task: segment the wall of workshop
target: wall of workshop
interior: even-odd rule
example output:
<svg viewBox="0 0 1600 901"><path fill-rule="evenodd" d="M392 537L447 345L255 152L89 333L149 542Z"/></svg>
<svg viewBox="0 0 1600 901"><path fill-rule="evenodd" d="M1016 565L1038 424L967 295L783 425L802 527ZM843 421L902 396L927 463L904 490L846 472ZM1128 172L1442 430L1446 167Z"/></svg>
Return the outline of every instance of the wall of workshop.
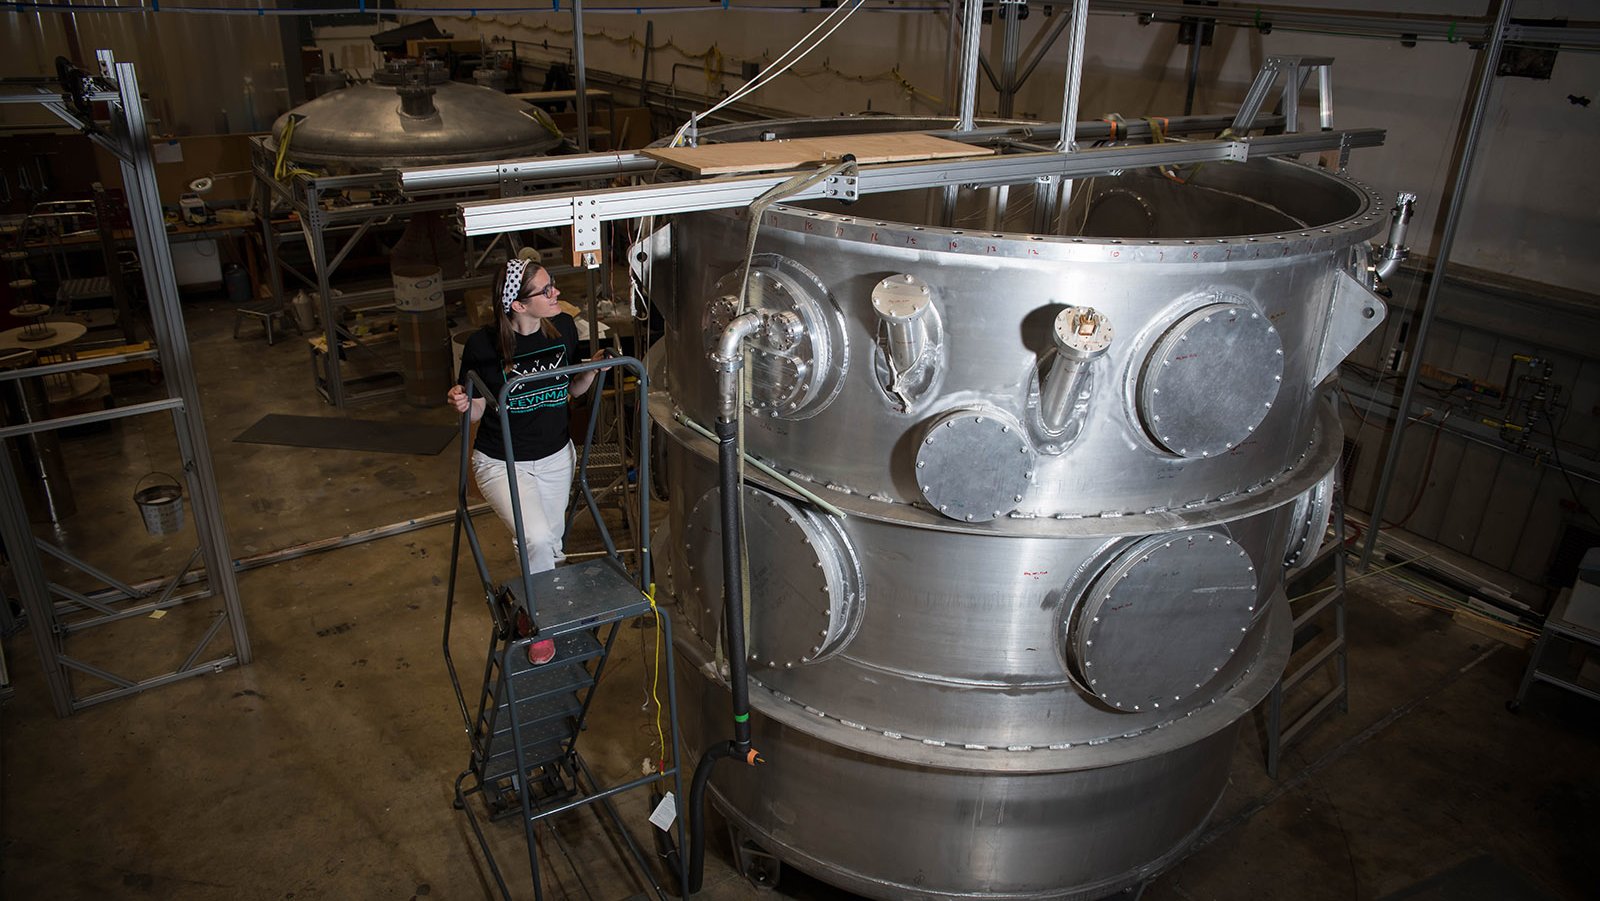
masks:
<svg viewBox="0 0 1600 901"><path fill-rule="evenodd" d="M1600 179L1585 177L1590 150L1600 139L1600 102L1579 106L1568 95L1600 101L1600 55L1561 52L1550 81L1499 78L1454 256L1462 263L1582 291L1600 282L1600 257L1587 251L1600 237ZM1414 248L1430 253L1436 214L1444 202L1451 154L1476 55L1465 43L1425 42L1407 49L1397 42L1316 34L1219 27L1212 46L1203 48L1197 113L1228 113L1236 107L1264 56L1275 54L1333 55L1336 124L1388 128L1385 147L1356 153L1350 172L1390 195L1403 188L1422 195ZM813 115L876 111L922 114L942 112L947 92L947 19L941 12L861 12L795 70L751 98L762 105ZM642 14L610 15L586 11L586 57L590 67L637 78L646 21L654 22L654 44L648 77L710 94L738 88L740 61L770 62L821 20L821 13L737 11L708 6L704 12L652 13L646 4ZM1141 25L1130 16L1096 14L1089 23L1081 116L1180 113L1185 92L1187 48L1177 44L1177 25ZM573 43L569 13L435 19L454 34L549 42L550 49L533 48L531 56L566 59ZM1066 41L1058 41L1017 96L1017 114L1052 120L1059 115ZM1592 18L1591 5L1580 0L1517 0L1517 16ZM1472 17L1485 15L1487 0L1409 0L1405 12ZM1022 46L1028 48L1053 22L1037 1L1022 26ZM1391 6L1368 0L1284 4L1380 10ZM471 0L410 0L403 6L472 6ZM988 28L984 50L998 68L998 28ZM995 110L997 97L984 81L979 110ZM943 2L909 4L924 10Z"/></svg>
<svg viewBox="0 0 1600 901"><path fill-rule="evenodd" d="M1436 378L1421 379L1411 413L1424 421L1408 426L1384 516L1386 522L1538 585L1552 586L1553 564L1571 563L1569 542L1600 533L1600 395L1600 306L1592 295L1551 290L1513 282L1496 285L1463 270L1446 281L1422 360L1427 366L1498 388L1513 374L1530 371L1512 360L1516 354L1547 360L1560 393L1553 398L1552 415L1535 428L1525 447L1518 448L1519 434L1483 424L1482 419L1519 418L1520 408L1505 411L1501 402ZM1370 510L1387 446L1387 424L1400 390L1400 376L1387 366L1401 325L1393 320L1354 355L1341 374L1341 404L1347 440L1356 447L1349 463L1348 496L1353 507ZM1397 294L1419 292L1417 278L1407 271L1391 281ZM1542 600L1536 590L1524 598L1538 605ZM1551 451L1553 437L1558 438L1559 459Z"/></svg>

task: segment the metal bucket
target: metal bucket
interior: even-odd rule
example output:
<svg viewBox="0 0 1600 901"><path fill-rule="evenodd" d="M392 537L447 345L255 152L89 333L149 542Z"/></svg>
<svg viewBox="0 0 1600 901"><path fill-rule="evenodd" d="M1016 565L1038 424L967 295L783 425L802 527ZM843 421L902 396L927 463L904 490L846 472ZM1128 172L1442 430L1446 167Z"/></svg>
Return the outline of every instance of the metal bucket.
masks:
<svg viewBox="0 0 1600 901"><path fill-rule="evenodd" d="M170 475L160 472L153 472L145 475L138 482L133 496L148 534L155 536L169 535L182 531L184 520L181 483ZM143 487L144 482L154 476L161 476L168 480Z"/></svg>

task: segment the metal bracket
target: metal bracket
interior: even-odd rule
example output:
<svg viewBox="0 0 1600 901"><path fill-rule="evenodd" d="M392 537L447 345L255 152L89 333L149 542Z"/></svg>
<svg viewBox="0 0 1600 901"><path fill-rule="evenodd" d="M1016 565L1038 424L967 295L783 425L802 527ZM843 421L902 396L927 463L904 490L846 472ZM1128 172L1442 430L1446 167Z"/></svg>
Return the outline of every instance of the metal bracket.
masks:
<svg viewBox="0 0 1600 901"><path fill-rule="evenodd" d="M517 197L522 196L529 191L521 177L520 168L515 164L496 166L495 172L501 197Z"/></svg>
<svg viewBox="0 0 1600 901"><path fill-rule="evenodd" d="M1311 382L1312 386L1319 386L1357 346L1382 323L1386 315L1386 306L1382 300L1348 272L1341 270L1336 273L1326 328Z"/></svg>
<svg viewBox="0 0 1600 901"><path fill-rule="evenodd" d="M824 191L827 197L849 203L856 201L859 197L859 191L858 187L859 179L856 170L852 169L829 177L824 181Z"/></svg>
<svg viewBox="0 0 1600 901"><path fill-rule="evenodd" d="M1331 130L1333 117L1331 75L1332 58L1304 56L1270 56L1264 63L1256 75L1230 128L1234 132L1241 135L1253 128L1264 104L1282 78L1281 98L1286 132L1298 132L1299 94L1313 73L1318 76L1319 124L1323 130Z"/></svg>
<svg viewBox="0 0 1600 901"><path fill-rule="evenodd" d="M572 265L587 269L595 269L600 266L602 254L601 243L601 221L598 206L595 198L572 198Z"/></svg>

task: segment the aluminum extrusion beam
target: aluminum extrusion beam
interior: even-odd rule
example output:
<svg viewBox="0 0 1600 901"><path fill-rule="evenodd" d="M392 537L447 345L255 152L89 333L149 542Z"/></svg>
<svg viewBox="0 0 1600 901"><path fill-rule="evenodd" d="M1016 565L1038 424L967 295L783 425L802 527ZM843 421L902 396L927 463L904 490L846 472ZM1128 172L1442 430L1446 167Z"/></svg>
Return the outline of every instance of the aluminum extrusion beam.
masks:
<svg viewBox="0 0 1600 901"><path fill-rule="evenodd" d="M1238 5L1197 8L1172 0L1097 0L1097 13L1145 16L1164 22L1177 22L1198 17L1232 26L1258 28L1264 26L1347 29L1348 35L1390 38L1413 37L1477 44L1490 40L1494 29L1493 17L1457 17L1362 10L1313 9L1278 6ZM1600 49L1600 22L1571 22L1565 27L1506 24L1504 36L1506 43L1546 43L1569 49Z"/></svg>
<svg viewBox="0 0 1600 901"><path fill-rule="evenodd" d="M1067 60L1065 66L1065 80L1062 113L1056 151L1064 153L1075 150L1077 118L1081 89L1088 7L1088 0L1073 0L1071 25L1072 33L1069 40Z"/></svg>
<svg viewBox="0 0 1600 901"><path fill-rule="evenodd" d="M1082 178L1124 169L1223 161L1243 161L1252 156L1272 156L1382 145L1385 133L1382 129L1357 129L1306 134L1291 134L1225 141L1220 140L1109 147L1066 153L1045 153L871 166L860 169L855 190L862 194L967 185L980 186L1028 181L1042 177ZM540 197L464 203L461 208L465 234L476 235L543 227L572 226L578 208L586 219L595 218L602 222L652 215L666 215L747 206L766 191L790 179L793 172L577 192ZM842 191L842 176L794 194L789 200L822 199Z"/></svg>
<svg viewBox="0 0 1600 901"><path fill-rule="evenodd" d="M625 152L592 154L578 157L551 157L491 163L421 167L402 171L400 177L401 188L409 193L477 187L504 181L530 182L575 180L587 178L604 178L649 172L662 165L659 161L639 153Z"/></svg>
<svg viewBox="0 0 1600 901"><path fill-rule="evenodd" d="M966 0L964 11L960 69L961 89L957 131L970 131L974 126L974 114L978 89L977 76L980 37L982 24L982 0Z"/></svg>
<svg viewBox="0 0 1600 901"><path fill-rule="evenodd" d="M582 0L572 0L571 6L574 34L575 108L577 119L578 141L578 149L580 153L588 153L590 149L589 119L589 105L587 95L587 78Z"/></svg>
<svg viewBox="0 0 1600 901"><path fill-rule="evenodd" d="M526 186L645 174L661 168L662 162L638 152L619 152L482 163L446 164L401 170L397 176L402 191L413 195L507 184ZM964 132L953 129L925 131L931 136L975 144L1002 137L1060 131L1059 122L980 126ZM1231 115L1170 117L1163 132L1169 136L1219 133L1232 123ZM1102 120L1077 121L1075 131L1080 138L1099 140L1111 136L1111 127ZM1142 119L1130 119L1118 125L1118 138L1139 139L1151 135L1149 123ZM1257 127L1274 128L1284 124L1281 115L1258 116ZM319 187L327 182L318 179Z"/></svg>
<svg viewBox="0 0 1600 901"><path fill-rule="evenodd" d="M179 448L190 471L195 529L204 550L205 566L215 592L222 596L230 624L235 653L240 664L250 663L252 652L238 589L230 563L229 546L187 334L183 326L181 303L161 211L148 127L133 63L114 63L109 52L101 52L102 66L115 71L131 161L120 164L145 274L155 336L160 347L170 396L183 402L181 410L174 412Z"/></svg>
<svg viewBox="0 0 1600 901"><path fill-rule="evenodd" d="M1501 52L1504 45L1512 0L1498 0L1492 39L1479 51L1479 70L1460 148L1460 156L1444 215L1439 241L1434 250L1436 265L1426 293L1412 340L1412 350L1381 476L1370 514L1371 524L1363 546L1360 565L1364 572L1369 567L1383 523L1383 514L1394 479L1409 411L1415 392L1429 329L1437 309L1438 299L1459 223Z"/></svg>

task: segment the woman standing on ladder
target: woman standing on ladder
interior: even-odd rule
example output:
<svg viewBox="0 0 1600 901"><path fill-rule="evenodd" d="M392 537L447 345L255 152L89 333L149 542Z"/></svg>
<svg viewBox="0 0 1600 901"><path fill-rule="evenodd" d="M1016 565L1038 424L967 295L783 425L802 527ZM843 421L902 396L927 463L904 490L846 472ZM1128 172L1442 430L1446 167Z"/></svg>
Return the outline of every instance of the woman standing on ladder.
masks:
<svg viewBox="0 0 1600 901"><path fill-rule="evenodd" d="M567 502L570 494L575 453L568 433L568 399L586 393L596 374L590 370L570 380L565 376L522 384L506 398L511 435L504 435L499 415L483 418L487 399L477 396L470 401L470 418L480 424L473 447L472 462L475 481L485 499L515 536L507 462L513 452L526 547L521 549L522 563L530 574L547 571L564 558L562 550ZM502 312L496 323L471 334L463 349L459 384L449 390L446 401L459 413L467 413L469 403L464 387L469 373L477 373L489 390L498 394L509 379L536 372L545 372L578 362L578 336L574 319L559 308L560 293L548 271L534 262L518 259L508 261L496 280L494 291ZM529 662L542 665L555 657L554 641L547 639L530 645Z"/></svg>

